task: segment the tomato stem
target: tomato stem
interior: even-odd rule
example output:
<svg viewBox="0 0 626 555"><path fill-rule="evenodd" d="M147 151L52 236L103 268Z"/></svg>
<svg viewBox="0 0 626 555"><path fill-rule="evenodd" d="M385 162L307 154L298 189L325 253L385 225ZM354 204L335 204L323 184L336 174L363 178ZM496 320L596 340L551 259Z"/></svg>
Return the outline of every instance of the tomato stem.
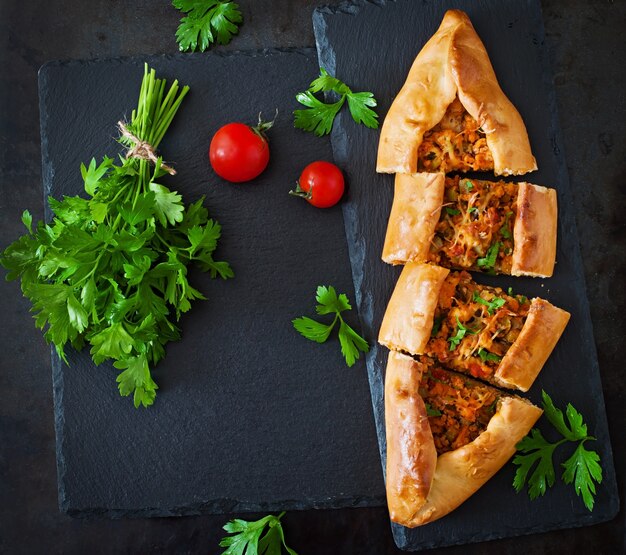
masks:
<svg viewBox="0 0 626 555"><path fill-rule="evenodd" d="M289 195L290 195L302 198L308 200L312 198L312 191L313 187L311 187L309 191L305 191L301 188L300 183L299 181L296 181L296 186L295 190L293 190L289 191Z"/></svg>
<svg viewBox="0 0 626 555"><path fill-rule="evenodd" d="M277 118L278 114L278 108L276 108L275 114L274 118L270 121L263 121L262 116L262 112L259 112L258 123L256 127L251 127L253 131L259 135L266 140L268 140L265 132L272 128Z"/></svg>

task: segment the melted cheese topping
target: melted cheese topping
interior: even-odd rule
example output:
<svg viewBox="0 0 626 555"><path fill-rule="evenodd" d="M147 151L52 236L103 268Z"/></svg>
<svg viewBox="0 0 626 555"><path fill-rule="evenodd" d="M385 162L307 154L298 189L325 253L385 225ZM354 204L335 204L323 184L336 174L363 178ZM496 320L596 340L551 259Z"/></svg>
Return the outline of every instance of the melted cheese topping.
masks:
<svg viewBox="0 0 626 555"><path fill-rule="evenodd" d="M513 226L517 211L517 201L518 185L513 183L493 182L456 177L446 177L445 184L444 202L441 213L430 248L429 261L442 266L494 273L505 273L510 274L512 265L513 242Z"/></svg>
<svg viewBox="0 0 626 555"><path fill-rule="evenodd" d="M485 134L480 128L477 121L467 112L457 97L448 108L442 120L433 128L425 133L418 151L418 171L440 171L446 173L453 171L488 171L494 168L493 159L487 144Z"/></svg>
<svg viewBox="0 0 626 555"><path fill-rule="evenodd" d="M446 278L442 287L435 312L433 333L426 347L425 354L453 369L488 381L492 379L501 359L518 337L525 322L531 302L521 295L507 295L501 289L475 284L467 272L451 272Z"/></svg>
<svg viewBox="0 0 626 555"><path fill-rule="evenodd" d="M427 365L428 369L423 375L419 387L419 392L426 404L436 449L439 455L448 451L457 449L471 442L486 428L489 421L495 412L500 393L496 389L437 367L431 359L422 356L420 361Z"/></svg>

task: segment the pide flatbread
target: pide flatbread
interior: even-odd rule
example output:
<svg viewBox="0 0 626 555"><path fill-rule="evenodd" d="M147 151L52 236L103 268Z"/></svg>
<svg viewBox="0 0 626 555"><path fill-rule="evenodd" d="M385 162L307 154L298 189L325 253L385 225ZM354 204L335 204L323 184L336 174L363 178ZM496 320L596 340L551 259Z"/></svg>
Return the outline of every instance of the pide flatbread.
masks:
<svg viewBox="0 0 626 555"><path fill-rule="evenodd" d="M569 313L540 298L529 299L519 294L507 294L502 289L476 284L467 272L453 272L437 266L410 262L405 265L387 307L379 334L379 342L391 349L415 355L428 355L447 367L496 385L528 391L559 339L570 317Z"/></svg>
<svg viewBox="0 0 626 555"><path fill-rule="evenodd" d="M378 149L377 172L398 173L466 171L493 171L497 175L517 175L536 170L537 166L531 151L526 128L519 113L500 88L486 50L466 14L458 10L449 10L445 14L440 27L419 53L410 70L406 82L394 100L384 120Z"/></svg>
<svg viewBox="0 0 626 555"><path fill-rule="evenodd" d="M473 179L458 176L450 177L440 174L419 173L415 174L396 174L394 199L388 223L382 258L386 262L392 264L404 264L409 261L434 263L449 268L522 276L550 277L554 270L557 239L557 197L556 190L524 182L514 183Z"/></svg>
<svg viewBox="0 0 626 555"><path fill-rule="evenodd" d="M470 497L504 465L514 453L516 444L528 433L543 411L525 400L441 368L431 360L422 357L419 361L400 353L391 351L389 355L385 379L385 411L387 442L386 491L391 520L406 527L416 527L433 521L449 513Z"/></svg>

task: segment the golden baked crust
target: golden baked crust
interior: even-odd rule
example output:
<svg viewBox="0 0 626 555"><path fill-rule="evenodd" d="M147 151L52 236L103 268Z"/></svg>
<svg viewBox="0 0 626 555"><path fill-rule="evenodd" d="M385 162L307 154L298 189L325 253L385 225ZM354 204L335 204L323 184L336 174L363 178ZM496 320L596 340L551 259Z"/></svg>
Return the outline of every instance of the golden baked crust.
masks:
<svg viewBox="0 0 626 555"><path fill-rule="evenodd" d="M531 307L521 332L500 363L494 377L494 381L499 385L510 388L515 387L523 391L527 391L534 381L553 350L564 330L570 318L570 314L542 299L534 298L531 302Z"/></svg>
<svg viewBox="0 0 626 555"><path fill-rule="evenodd" d="M449 270L436 266L409 262L405 265L390 299L379 332L379 342L392 350L400 350L415 354L422 353L429 339L433 325L433 318L442 284L448 274Z"/></svg>
<svg viewBox="0 0 626 555"><path fill-rule="evenodd" d="M515 276L530 276L551 277L553 273L556 255L557 233L557 195L556 190L522 182L519 186L517 202L517 214L513 231L514 239L514 245L511 274Z"/></svg>
<svg viewBox="0 0 626 555"><path fill-rule="evenodd" d="M487 143L493 157L495 175L523 174L538 169L531 151L527 133L522 118L500 88L486 50L466 14L458 10L448 10L439 28L416 57L405 83L392 104L383 123L378 152L377 171L383 173L415 173L417 169L417 153L425 132L433 128L443 117L447 108L457 96L467 111L478 123L486 135Z"/></svg>
<svg viewBox="0 0 626 555"><path fill-rule="evenodd" d="M444 192L445 175L441 173L430 173L404 174L398 173L395 177L395 189L393 202L389 218L383 250L382 260L390 264L403 264L409 261L426 262L431 242L440 215Z"/></svg>
<svg viewBox="0 0 626 555"><path fill-rule="evenodd" d="M486 429L473 441L455 450L444 453L437 458L434 474L431 479L433 438L426 431L420 412L425 403L413 402L420 395L413 389L408 389L421 377L422 369L420 363L407 356L397 353L390 353L386 374L393 377L385 385L385 417L388 422L395 423L400 419L406 424L400 433L391 429L391 425L387 424L387 497L391 518L394 522L409 527L416 527L438 519L452 511L472 495L502 467L514 453L516 444L528 433L543 411L522 398L508 396L502 397ZM412 418L403 418L408 406L412 412ZM424 499L425 484L432 484Z"/></svg>
<svg viewBox="0 0 626 555"><path fill-rule="evenodd" d="M417 391L422 375L422 366L410 357L390 351L385 378L385 416L387 445L386 486L389 512L392 520L397 522L410 521L413 517L417 508L425 503L431 487L437 461L437 455L424 401Z"/></svg>

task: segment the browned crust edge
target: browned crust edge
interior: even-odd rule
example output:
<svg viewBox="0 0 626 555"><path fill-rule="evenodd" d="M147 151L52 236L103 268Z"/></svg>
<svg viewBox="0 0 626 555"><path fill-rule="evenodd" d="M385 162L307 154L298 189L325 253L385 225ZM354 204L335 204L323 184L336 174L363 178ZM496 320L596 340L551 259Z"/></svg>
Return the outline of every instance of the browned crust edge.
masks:
<svg viewBox="0 0 626 555"><path fill-rule="evenodd" d="M530 430L544 411L525 400L517 397L503 397L499 403L495 414L488 424L487 429L472 442L461 448L444 454L438 457L432 485L425 503L420 505L412 518L396 522L408 527L416 527L436 520L448 514L464 502L497 473L516 451L516 445ZM399 447L388 442L388 453Z"/></svg>
<svg viewBox="0 0 626 555"><path fill-rule="evenodd" d="M418 508L425 503L432 484L437 462L437 454L427 415L425 404L418 390L423 371L423 365L411 358L395 351L390 351L388 359L385 378L385 415L387 444L386 483L388 506L391 519L397 522L409 522L414 516Z"/></svg>
<svg viewBox="0 0 626 555"><path fill-rule="evenodd" d="M439 219L445 190L445 174L437 173L399 174L395 176L394 198L388 222L382 256L384 262L395 265L404 264L408 261L423 262L427 260L431 242Z"/></svg>
<svg viewBox="0 0 626 555"><path fill-rule="evenodd" d="M536 170L537 166L531 150L527 132L521 116L500 88L488 55L482 42L476 33L468 16L460 10L449 10L445 14L440 27L418 54L410 70L406 81L391 105L382 126L377 159L377 171L383 173L415 173L417 169L417 153L425 132L432 128L440 121L457 94L462 104L485 131L488 145L494 158L494 174L499 175L517 175Z"/></svg>
<svg viewBox="0 0 626 555"><path fill-rule="evenodd" d="M520 175L537 169L536 160L532 154L526 128L520 114L501 89L487 52L467 15L461 12L464 23L457 28L452 38L450 49L450 68L458 88L459 99L470 115L475 119L486 134L486 139L494 161L494 175Z"/></svg>
<svg viewBox="0 0 626 555"><path fill-rule="evenodd" d="M392 350L404 351L413 354L422 354L430 337L433 324L434 314L442 284L450 270L438 266L409 262L404 267L390 299L380 328L378 342Z"/></svg>
<svg viewBox="0 0 626 555"><path fill-rule="evenodd" d="M553 273L555 264L557 240L557 219L558 211L556 190L523 182L518 184L517 213L514 228L514 245L511 275L520 276L551 277Z"/></svg>
<svg viewBox="0 0 626 555"><path fill-rule="evenodd" d="M534 298L531 302L531 306L523 327L517 339L509 349L500 363L494 375L494 381L500 386L518 389L525 392L529 389L553 350L562 334L570 318L570 314L566 311L556 307L547 301L539 298Z"/></svg>

